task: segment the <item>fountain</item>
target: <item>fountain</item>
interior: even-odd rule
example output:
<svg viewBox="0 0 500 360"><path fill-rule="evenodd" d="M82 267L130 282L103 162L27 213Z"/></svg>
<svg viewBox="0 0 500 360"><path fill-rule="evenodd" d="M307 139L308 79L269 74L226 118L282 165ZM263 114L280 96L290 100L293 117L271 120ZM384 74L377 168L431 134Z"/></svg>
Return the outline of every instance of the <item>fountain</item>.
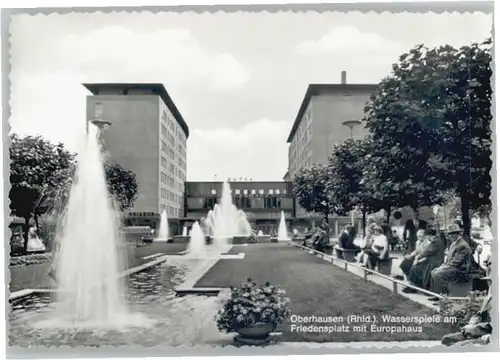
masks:
<svg viewBox="0 0 500 360"><path fill-rule="evenodd" d="M187 237L188 235L188 231L187 226L184 226L182 231L182 235L183 237Z"/></svg>
<svg viewBox="0 0 500 360"><path fill-rule="evenodd" d="M186 256L191 257L190 258L203 259L207 257L206 251L205 236L198 222L195 222L190 233L190 239L187 251Z"/></svg>
<svg viewBox="0 0 500 360"><path fill-rule="evenodd" d="M260 237L264 236L264 235L262 230L259 230L257 236Z"/></svg>
<svg viewBox="0 0 500 360"><path fill-rule="evenodd" d="M67 204L62 214L61 226L57 229L56 240L60 246L55 262L57 285L55 314L52 318L38 325L44 327L89 327L122 328L128 325L137 325L137 321L142 322L141 317L131 316L125 303L125 287L119 274L125 267L122 240L119 230L119 218L113 207L113 203L107 188L99 139L101 134L98 126L103 124L89 125L85 147L79 156L75 175Z"/></svg>
<svg viewBox="0 0 500 360"><path fill-rule="evenodd" d="M252 230L244 212L236 208L236 206L232 203L231 190L228 182L224 182L222 188L222 193L218 204L215 205L213 210L209 211L205 220L205 223L209 231L208 231L213 238L215 246L222 247L227 245L232 241L233 237L250 237Z"/></svg>
<svg viewBox="0 0 500 360"><path fill-rule="evenodd" d="M281 217L278 230L278 241L289 241L287 228L286 224L285 215L283 211L281 211Z"/></svg>
<svg viewBox="0 0 500 360"><path fill-rule="evenodd" d="M169 235L168 219L166 210L164 209L160 217L160 226L158 235L155 241L167 241L169 236Z"/></svg>

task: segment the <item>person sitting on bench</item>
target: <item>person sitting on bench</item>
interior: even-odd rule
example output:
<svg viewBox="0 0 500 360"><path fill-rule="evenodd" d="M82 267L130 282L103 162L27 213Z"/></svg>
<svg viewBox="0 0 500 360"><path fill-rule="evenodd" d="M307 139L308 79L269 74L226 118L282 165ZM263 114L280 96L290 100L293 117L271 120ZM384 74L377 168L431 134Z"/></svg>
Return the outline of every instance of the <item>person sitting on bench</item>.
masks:
<svg viewBox="0 0 500 360"><path fill-rule="evenodd" d="M429 290L431 286L431 271L438 267L443 263L445 247L442 237L434 229L430 228L425 230L423 236L424 240L422 242L419 238L416 244L418 251L411 266L405 274L410 283L421 288ZM402 292L409 293L414 293L417 291L411 288L405 288ZM417 235L422 236L419 231Z"/></svg>
<svg viewBox="0 0 500 360"><path fill-rule="evenodd" d="M458 225L453 224L448 228L449 242L450 243L446 258L443 264L431 271L431 285L432 291L438 294L448 294L449 290L448 286L450 282L459 283L463 283L468 282L471 270L471 266L472 252L470 246L461 234L462 231ZM437 301L438 299L434 297L430 301Z"/></svg>
<svg viewBox="0 0 500 360"><path fill-rule="evenodd" d="M387 238L383 233L382 229L378 226L373 228L372 244L370 248L364 250L364 256L363 265L368 268L373 269L377 266L377 264L383 261L387 261L389 258L389 242Z"/></svg>
<svg viewBox="0 0 500 360"><path fill-rule="evenodd" d="M456 344L464 345L471 344L480 344L485 345L490 343L492 331L491 320L492 297L491 286L490 287L487 295L484 299L479 311L470 319L468 324L461 328L459 332L446 335L442 338L441 343L444 345L448 346ZM489 276L487 280L490 286L491 284L491 279Z"/></svg>
<svg viewBox="0 0 500 360"><path fill-rule="evenodd" d="M315 239L313 243L313 248L318 251L324 253L326 253L326 248L329 242L329 238L327 230L324 225L323 225L319 227L315 236Z"/></svg>
<svg viewBox="0 0 500 360"><path fill-rule="evenodd" d="M351 225L346 225L343 229L341 234L340 235L339 240L339 244L340 248L347 250L353 250L354 254L355 255L356 255L361 251L360 247L354 244L354 240L356 235L354 227Z"/></svg>

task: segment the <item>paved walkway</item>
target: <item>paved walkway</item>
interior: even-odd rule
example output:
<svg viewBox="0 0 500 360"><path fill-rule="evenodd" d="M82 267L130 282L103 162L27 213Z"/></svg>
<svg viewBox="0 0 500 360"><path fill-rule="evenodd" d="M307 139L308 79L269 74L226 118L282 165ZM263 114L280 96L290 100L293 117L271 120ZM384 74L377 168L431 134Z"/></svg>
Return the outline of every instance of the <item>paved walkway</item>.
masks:
<svg viewBox="0 0 500 360"><path fill-rule="evenodd" d="M402 292L403 286L397 284L397 293L402 296L415 302L434 310L439 310L437 303L428 300L430 296L422 293L406 293ZM404 276L399 266L403 259L403 255L400 253L391 252L391 256L393 259L390 277L398 276ZM366 278L371 282L381 286L389 290L394 291L394 282L374 274L371 274ZM358 267L349 265L348 264L347 271L362 278L364 277L364 270ZM333 265L345 269L345 264L334 260ZM314 255L310 252L311 256L315 256L322 259L322 255ZM352 264L359 265L357 262ZM325 259L325 261L331 262L330 261ZM399 280L405 283L406 281Z"/></svg>

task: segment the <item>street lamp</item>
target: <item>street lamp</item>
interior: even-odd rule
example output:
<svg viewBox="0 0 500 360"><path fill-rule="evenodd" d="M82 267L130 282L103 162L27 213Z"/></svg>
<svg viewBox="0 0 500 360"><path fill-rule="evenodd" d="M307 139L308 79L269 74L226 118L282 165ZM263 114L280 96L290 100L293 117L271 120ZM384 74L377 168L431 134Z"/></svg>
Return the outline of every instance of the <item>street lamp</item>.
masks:
<svg viewBox="0 0 500 360"><path fill-rule="evenodd" d="M348 121L344 121L342 124L350 129L350 137L352 140L353 136L353 128L361 124L361 121L357 120L346 120ZM354 210L352 210L351 213L351 223L353 227L354 225Z"/></svg>
<svg viewBox="0 0 500 360"><path fill-rule="evenodd" d="M361 121L357 120L347 120L349 121L344 121L342 124L350 129L350 137L352 140L353 136L353 128L359 125L361 125Z"/></svg>

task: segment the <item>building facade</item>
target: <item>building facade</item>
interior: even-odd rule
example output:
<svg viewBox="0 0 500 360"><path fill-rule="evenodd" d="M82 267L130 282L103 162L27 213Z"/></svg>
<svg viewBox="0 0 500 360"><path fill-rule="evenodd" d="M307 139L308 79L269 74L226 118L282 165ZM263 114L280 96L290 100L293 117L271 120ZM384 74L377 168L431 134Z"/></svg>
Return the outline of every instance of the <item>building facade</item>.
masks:
<svg viewBox="0 0 500 360"><path fill-rule="evenodd" d="M361 124L365 106L369 100L370 95L376 88L377 84L348 84L346 80L346 73L342 71L341 84L310 84L307 90L287 140L289 144L287 179L292 180L302 168L322 164L326 164L331 153L333 145L341 142L350 137L356 139L363 138L367 132ZM297 205L297 217L318 217L314 214L309 214Z"/></svg>
<svg viewBox="0 0 500 360"><path fill-rule="evenodd" d="M291 179L304 167L309 167L315 164L325 164L331 154L332 146L351 137L355 139L364 137L367 133L360 121L364 114L364 107L368 102L370 96L376 88L377 84L347 84L346 79L346 73L342 72L342 84L313 84L309 85L287 140L289 144L288 171Z"/></svg>
<svg viewBox="0 0 500 360"><path fill-rule="evenodd" d="M262 182L238 181L236 182L230 182L231 193L234 205L245 212L249 221L255 230L262 230L265 234L277 232L282 210L288 223L292 226L295 216L295 203L293 195L291 182ZM222 182L186 182L185 201L185 223L188 225L205 217L218 201L221 196Z"/></svg>
<svg viewBox="0 0 500 360"><path fill-rule="evenodd" d="M103 131L102 137L108 162L118 164L135 173L138 184L138 196L133 208L124 213L128 225L149 225L155 227L161 212L165 209L170 219L178 219L184 215L184 183L186 179L186 151L189 128L163 85L159 84L83 84L93 94L87 97L87 121L100 120L110 122L111 126Z"/></svg>

